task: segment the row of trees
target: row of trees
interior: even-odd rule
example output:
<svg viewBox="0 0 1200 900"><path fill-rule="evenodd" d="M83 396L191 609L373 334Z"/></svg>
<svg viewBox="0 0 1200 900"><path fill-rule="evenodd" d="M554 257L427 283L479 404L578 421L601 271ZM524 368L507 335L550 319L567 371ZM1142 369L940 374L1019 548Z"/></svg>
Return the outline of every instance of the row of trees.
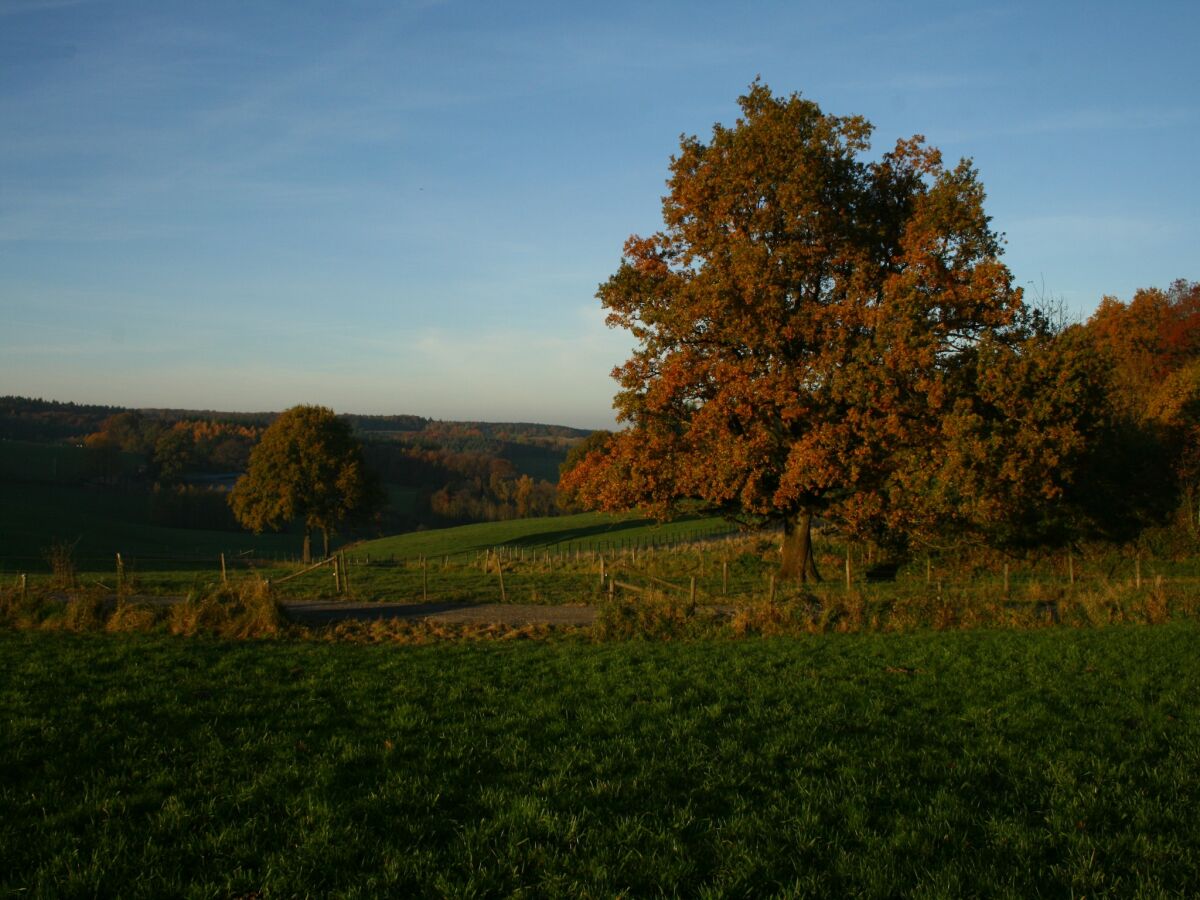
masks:
<svg viewBox="0 0 1200 900"><path fill-rule="evenodd" d="M47 400L11 395L0 396L0 440L43 441L55 441L81 437L93 431L100 426L104 419L121 411L116 407Z"/></svg>
<svg viewBox="0 0 1200 900"><path fill-rule="evenodd" d="M1180 523L1192 538L1199 536L1197 494L1200 489L1200 283L1177 280L1166 290L1155 288L1140 289L1127 304L1113 297L1104 298L1090 320L1076 329L1093 355L1103 361L1101 374L1106 415L1112 424L1107 445L1099 442L1092 456L1111 470L1105 474L1123 500L1119 507L1135 530L1178 512Z"/></svg>
<svg viewBox="0 0 1200 900"><path fill-rule="evenodd" d="M433 423L415 416L339 416L339 433L354 434L364 422L373 427L361 451L363 464L375 480L419 491L415 509L392 512L393 524L411 527L416 521L452 522L489 521L558 513L554 484L519 473L513 462L499 455L507 446L470 424ZM203 485L186 483L200 473L240 474L247 470L252 450L269 427L251 422L177 417L178 411L143 412L123 409L106 416L84 440L93 476L126 482L132 488L150 487L150 519L157 524L182 527L237 528L237 523L223 497ZM435 443L437 439L480 446L481 450L456 450ZM246 420L278 422L276 415L251 414ZM307 424L324 430L332 427L324 416ZM560 440L556 434L528 437L521 433L521 440ZM275 431L294 430L288 419ZM512 426L518 428L549 430L544 426ZM379 510L371 508L367 519ZM321 440L316 434L306 440Z"/></svg>
<svg viewBox="0 0 1200 900"><path fill-rule="evenodd" d="M84 444L96 459L98 471L117 471L115 457L121 453L135 454L146 459L146 475L160 486L178 483L185 473L197 471L231 473L243 471L248 463L251 449L264 429L258 426L207 420L190 419L169 421L131 410L117 413L106 418L98 429L84 438Z"/></svg>
<svg viewBox="0 0 1200 900"><path fill-rule="evenodd" d="M547 481L534 479L527 474L513 477L493 478L486 483L462 482L447 486L433 493L430 498L430 511L445 520L462 522L483 521L501 521L519 518L557 515L560 511L556 486Z"/></svg>
<svg viewBox="0 0 1200 900"><path fill-rule="evenodd" d="M560 485L567 501L598 509L647 508L662 516L695 503L751 524L784 522L783 574L818 578L810 537L814 517L901 553L915 545L974 540L1004 547L1059 542L1086 536L1125 538L1168 508L1179 484L1195 510L1197 393L1197 285L1179 282L1168 291L1143 291L1129 305L1107 300L1086 325L1064 327L1027 303L1001 259L1002 243L984 210L984 189L969 160L950 166L919 136L899 141L879 159L866 159L872 126L859 116L833 117L797 94L778 98L757 81L740 100L741 116L733 127L715 125L709 142L686 137L671 163L661 231L628 239L619 270L598 291L610 325L631 331L638 350L613 373L621 388L613 404L627 428L601 443L566 472Z"/></svg>

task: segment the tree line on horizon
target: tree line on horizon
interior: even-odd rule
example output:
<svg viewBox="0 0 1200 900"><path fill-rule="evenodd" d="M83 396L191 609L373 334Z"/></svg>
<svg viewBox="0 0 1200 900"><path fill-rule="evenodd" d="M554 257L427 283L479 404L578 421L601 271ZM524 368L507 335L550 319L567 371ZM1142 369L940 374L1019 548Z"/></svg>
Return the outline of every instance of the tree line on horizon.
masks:
<svg viewBox="0 0 1200 900"><path fill-rule="evenodd" d="M222 491L247 470L251 453L266 430L284 414L235 414L189 410L136 410L13 397L0 398L0 437L36 443L70 443L82 446L86 459L81 469L88 483L127 493L146 494L149 522L174 527L236 530L239 526ZM369 529L391 531L558 513L555 488L557 468L569 446L587 432L563 426L516 423L451 422L406 415L385 416L336 414L362 443L366 464L379 480L399 490L400 504L385 503Z"/></svg>

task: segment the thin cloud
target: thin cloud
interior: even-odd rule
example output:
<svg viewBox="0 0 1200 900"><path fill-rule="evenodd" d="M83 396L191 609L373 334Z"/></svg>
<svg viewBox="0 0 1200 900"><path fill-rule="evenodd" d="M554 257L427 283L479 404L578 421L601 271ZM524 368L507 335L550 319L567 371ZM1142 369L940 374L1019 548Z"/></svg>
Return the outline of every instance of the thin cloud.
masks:
<svg viewBox="0 0 1200 900"><path fill-rule="evenodd" d="M94 2L94 0L0 0L0 17L35 14L42 13L64 8L74 7Z"/></svg>

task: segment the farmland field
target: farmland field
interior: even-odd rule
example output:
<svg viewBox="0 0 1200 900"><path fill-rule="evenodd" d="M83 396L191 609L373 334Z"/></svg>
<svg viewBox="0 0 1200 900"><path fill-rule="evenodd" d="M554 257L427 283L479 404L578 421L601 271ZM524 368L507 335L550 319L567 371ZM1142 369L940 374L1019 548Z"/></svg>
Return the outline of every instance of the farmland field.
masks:
<svg viewBox="0 0 1200 900"><path fill-rule="evenodd" d="M479 565L480 554L502 547L532 563L553 553L553 569L529 567L509 577L514 591L523 601L552 602L587 600L595 591L594 565L576 560L581 552L612 552L636 547L665 546L728 533L729 526L720 519L687 517L663 525L640 517L589 513L570 516L524 519L413 532L355 544L350 551L353 593L357 599L413 599L422 596L424 583L432 600L499 598L498 582ZM115 554L121 552L128 575L137 579L138 589L153 593L182 593L220 576L219 554L226 554L229 569L241 576L280 578L296 572L300 539L297 534L263 534L166 528L144 522L144 498L89 490L80 486L0 484L0 533L5 539L0 551L0 573L30 572L35 584L46 581L45 548L56 539L74 542L77 568L83 584L114 583ZM288 585L285 593L294 596L331 596L334 583L321 572ZM431 570L423 577L417 561L428 558Z"/></svg>
<svg viewBox="0 0 1200 900"><path fill-rule="evenodd" d="M581 639L416 647L0 632L0 891L32 896L392 894L691 895L1031 896L1188 894L1200 883L1200 659L1196 624L1179 623L1153 628L840 636L779 640L593 644Z"/></svg>
<svg viewBox="0 0 1200 900"><path fill-rule="evenodd" d="M294 550L300 539L294 535L265 534L256 536L247 532L171 528L150 524L147 514L147 496L73 484L39 484L0 482L0 568L9 571L37 571L45 567L43 552L56 539L73 544L82 568L102 559L106 569L116 552L137 556L215 556L221 552L271 554Z"/></svg>

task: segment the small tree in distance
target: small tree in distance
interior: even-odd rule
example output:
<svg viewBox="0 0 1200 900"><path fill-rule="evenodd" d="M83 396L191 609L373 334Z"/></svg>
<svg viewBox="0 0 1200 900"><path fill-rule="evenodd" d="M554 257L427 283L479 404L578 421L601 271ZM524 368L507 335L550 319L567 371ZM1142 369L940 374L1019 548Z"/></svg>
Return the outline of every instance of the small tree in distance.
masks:
<svg viewBox="0 0 1200 900"><path fill-rule="evenodd" d="M968 160L949 168L919 136L899 141L877 161L864 160L872 127L862 117L832 117L798 94L778 98L757 81L740 100L741 116L733 127L715 125L709 143L686 137L670 166L662 232L628 238L619 270L598 289L611 326L629 330L640 346L615 372L618 419L629 425L563 475L561 491L589 507L613 510L641 507L664 517L686 500L752 524L784 523L783 575L819 579L809 534L817 515L858 536L900 541L938 529L995 526L994 518L1025 515L1021 506L1059 497L1080 438L1068 404L1078 393L1074 374L1051 378L1022 363L1024 346L1045 345L1049 331L1014 288L983 206L984 190ZM1007 454L1004 433L1023 420L1021 455ZM1000 371L1023 377L997 381Z"/></svg>
<svg viewBox="0 0 1200 900"><path fill-rule="evenodd" d="M326 407L301 405L284 411L267 430L251 453L247 472L237 482L228 500L240 525L259 534L266 529L277 530L299 519L305 526L303 561L311 561L311 533L315 529L322 533L324 554L328 557L330 533L349 519L369 515L382 504L382 492L376 479L365 467L361 444L353 435L350 426Z"/></svg>

